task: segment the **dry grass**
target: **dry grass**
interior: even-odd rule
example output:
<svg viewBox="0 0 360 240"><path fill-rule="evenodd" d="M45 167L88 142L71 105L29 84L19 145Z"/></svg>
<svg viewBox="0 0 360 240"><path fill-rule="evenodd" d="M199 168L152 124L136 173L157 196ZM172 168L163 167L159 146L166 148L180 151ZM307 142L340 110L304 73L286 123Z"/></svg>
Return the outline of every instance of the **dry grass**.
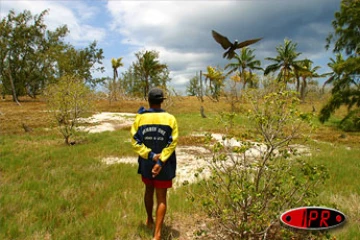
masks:
<svg viewBox="0 0 360 240"><path fill-rule="evenodd" d="M46 102L41 99L20 98L21 106L18 106L12 101L10 95L4 100L0 100L0 135L20 135L25 133L23 123L28 126L34 131L28 134L46 135L48 129L57 125L53 120L51 115L47 113ZM174 97L171 99L172 103L167 110L167 111L177 116L181 116L184 114L191 114L191 117L198 116L199 118L194 120L194 124L196 128L203 123L210 124L212 129L220 131L223 130L216 125L215 119L220 112L227 112L231 109L230 105L224 97L220 102L214 102L205 96L204 102L199 101L196 97ZM339 144L343 144L350 147L359 147L360 139L360 134L355 132L345 132L335 126L335 119L339 119L344 116L346 112L346 108L341 108L336 113L335 117L332 117L330 122L323 125L318 122L317 128L312 137L317 140ZM121 100L110 103L106 100L97 100L95 103L95 112L125 112L136 113L141 106L148 107L148 103L144 100L139 99L137 100ZM317 101L312 100L304 104L299 105L302 111L312 112L313 106L318 114L326 98L323 98ZM243 100L236 104L240 115L248 109L250 109L250 105ZM210 120L202 120L200 114L200 108L202 105L205 109L205 113ZM183 139L192 144L199 141L195 139Z"/></svg>
<svg viewBox="0 0 360 240"><path fill-rule="evenodd" d="M16 105L15 103L11 101L10 97L7 97L6 100L1 100L0 105L0 123L1 121L0 134L2 135L21 134L25 132L22 125L24 123L32 129L48 128L51 124L52 119L50 115L46 111L46 104L44 101L36 99L32 100L26 98L21 100L21 106Z"/></svg>
<svg viewBox="0 0 360 240"><path fill-rule="evenodd" d="M319 141L328 142L334 144L343 145L347 146L351 148L359 148L360 146L360 136L359 132L345 132L333 126L319 126L319 128L313 133L312 138Z"/></svg>

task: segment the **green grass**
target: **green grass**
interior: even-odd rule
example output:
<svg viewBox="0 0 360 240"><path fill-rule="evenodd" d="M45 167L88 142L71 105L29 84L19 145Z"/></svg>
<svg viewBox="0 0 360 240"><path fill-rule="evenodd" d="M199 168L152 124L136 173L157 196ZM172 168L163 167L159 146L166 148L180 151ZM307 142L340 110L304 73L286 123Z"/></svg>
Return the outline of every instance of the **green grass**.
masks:
<svg viewBox="0 0 360 240"><path fill-rule="evenodd" d="M0 154L1 188L0 203L1 207L0 224L0 239L44 239L48 237L54 239L133 239L137 238L148 239L152 233L144 227L145 213L143 205L143 185L137 172L137 167L125 164L106 165L101 162L101 158L109 156L135 156L131 149L128 130L92 134L87 136L85 143L69 147L62 143L61 138L56 140L56 136L39 137L30 135L18 136L11 136L2 138ZM170 205L167 218L169 223L173 211L187 212L184 208L192 209L189 205L180 203L186 197L184 191L180 195L171 189ZM171 226L168 225L169 234L171 234Z"/></svg>
<svg viewBox="0 0 360 240"><path fill-rule="evenodd" d="M129 143L129 129L102 133L77 135L78 144L70 147L64 145L62 137L55 129L45 131L46 124L38 122L33 133L26 134L17 129L18 125L9 125L14 128L2 129L7 134L0 136L0 239L151 239L152 233L144 227L145 211L142 201L144 188L137 171L137 166L122 164L106 165L101 162L102 158L112 156L131 156L136 158ZM360 233L360 180L358 176L360 168L360 149L358 143L359 133L346 133L348 137L343 140L337 138L342 132L329 126L321 125L319 131L313 135L322 142L311 142L312 154L311 161L323 164L329 169L330 178L321 186L319 200L329 207L335 207L348 216L348 223L342 228L330 232L339 239L356 239ZM199 205L202 201L193 203L187 199L188 191L201 191L197 185L169 190L169 206L164 230L168 239L175 239L185 236L179 230L195 227L197 216L203 217ZM178 121L180 136L179 145L200 144L199 139L193 139L190 134L198 132L225 132L224 126L217 122L218 112L222 109L220 103L211 111L211 104L206 105L206 119L201 118L197 107L188 112L184 111L192 105L188 103L173 113ZM247 118L240 114L236 118L233 133L240 135L252 133ZM9 112L3 111L7 114L2 117L9 117ZM181 228L176 224L182 224L186 226ZM113 104L114 109L119 108ZM41 119L38 115L35 119Z"/></svg>
<svg viewBox="0 0 360 240"><path fill-rule="evenodd" d="M115 133L97 134L89 136L87 144L70 147L59 144L54 146L43 144L35 137L29 137L25 140L21 137L6 138L2 145L1 156L1 213L1 239L36 239L39 234L48 234L55 239L87 239L95 237L102 237L109 239L121 233L124 225L137 222L141 212L142 204L141 199L142 193L131 189L141 189L142 185L138 178L135 167L122 164L107 166L99 162L105 154L127 153L124 149L129 150L129 146L123 143L125 131Z"/></svg>
<svg viewBox="0 0 360 240"><path fill-rule="evenodd" d="M326 206L333 207L343 212L347 217L347 223L341 228L329 231L339 239L357 239L360 233L360 180L359 176L360 168L360 148L350 148L343 145L324 143L314 143L314 148L312 160L316 163L325 165L329 171L329 179L324 184L320 192L319 198Z"/></svg>

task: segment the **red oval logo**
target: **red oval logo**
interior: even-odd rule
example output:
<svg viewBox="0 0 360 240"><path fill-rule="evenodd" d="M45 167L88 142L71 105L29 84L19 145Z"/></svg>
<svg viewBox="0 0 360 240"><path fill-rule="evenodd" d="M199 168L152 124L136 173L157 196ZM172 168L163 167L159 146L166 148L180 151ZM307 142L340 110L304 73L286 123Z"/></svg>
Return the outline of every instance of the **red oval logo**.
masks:
<svg viewBox="0 0 360 240"><path fill-rule="evenodd" d="M321 207L301 207L297 208L291 209L282 214L280 217L281 222L286 225L292 228L308 230L323 230L337 227L341 225L345 222L346 218L344 214L338 210L329 208Z"/></svg>

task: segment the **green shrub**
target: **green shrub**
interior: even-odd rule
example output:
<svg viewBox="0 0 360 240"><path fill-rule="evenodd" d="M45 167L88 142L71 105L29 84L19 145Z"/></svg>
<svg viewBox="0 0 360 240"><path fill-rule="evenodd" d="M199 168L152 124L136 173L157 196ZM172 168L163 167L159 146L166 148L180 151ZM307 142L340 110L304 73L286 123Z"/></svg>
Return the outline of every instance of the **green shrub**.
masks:
<svg viewBox="0 0 360 240"><path fill-rule="evenodd" d="M76 77L67 75L59 79L58 83L52 84L47 88L45 92L45 96L47 101L47 105L50 112L54 117L64 138L66 144L70 145L70 137L73 135L78 122L78 119L91 109L93 102L92 92L88 86L80 79Z"/></svg>
<svg viewBox="0 0 360 240"><path fill-rule="evenodd" d="M295 158L297 151L289 146L292 141L305 137L303 133L311 128L311 115L301 113L296 109L299 102L296 93L286 91L267 94L263 95L258 91L248 93L248 98L253 106L248 115L258 135L258 142L244 141L237 144L229 145L229 138L224 137L222 141L213 145L213 157L209 164L212 174L209 180L201 182L206 190L206 195L195 196L195 199L202 199L204 207L210 217L215 219L217 236L226 239L289 239L294 236L303 239L314 233L308 232L301 232L291 231L280 226L279 218L280 214L291 208L314 204L313 200L317 193L317 186L327 178L327 171L325 167L313 164L301 158Z"/></svg>

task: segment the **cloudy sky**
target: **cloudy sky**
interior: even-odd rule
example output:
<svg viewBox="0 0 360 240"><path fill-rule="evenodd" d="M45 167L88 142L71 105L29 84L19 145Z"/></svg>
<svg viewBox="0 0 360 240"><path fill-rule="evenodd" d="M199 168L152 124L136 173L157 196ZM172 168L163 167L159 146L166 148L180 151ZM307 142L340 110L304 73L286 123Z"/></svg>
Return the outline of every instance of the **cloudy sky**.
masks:
<svg viewBox="0 0 360 240"><path fill-rule="evenodd" d="M36 14L46 9L50 10L45 19L48 28L52 30L61 25L66 24L71 31L67 39L70 43L79 48L88 46L90 42L96 40L99 47L103 49L105 58L103 62L107 71L101 76L112 76L110 58L123 57L124 67L119 69L119 73L125 71L135 59L134 54L141 50L157 50L160 55L160 62L168 64L171 74L171 85L183 93L188 80L201 70L205 71L208 65L224 67L229 61L222 59L223 49L213 39L211 33L213 29L226 36L232 41L236 39L242 41L249 39L263 37L261 41L251 46L255 51L255 55L262 63L264 69L269 63L263 58L276 56L276 47L283 44L284 38L290 39L297 44L298 51L302 53L299 58L309 58L314 62L314 66L321 66L320 73L324 73L329 71L327 64L333 55L331 51L326 51L325 47L327 34L332 31L331 23L334 18L334 13L339 10L341 0L234 0L168 1L162 0L144 1L96 0L68 1L52 0L45 1L37 0L22 1L18 0L0 0L0 10L1 18L5 17L12 8L18 13L26 9Z"/></svg>

